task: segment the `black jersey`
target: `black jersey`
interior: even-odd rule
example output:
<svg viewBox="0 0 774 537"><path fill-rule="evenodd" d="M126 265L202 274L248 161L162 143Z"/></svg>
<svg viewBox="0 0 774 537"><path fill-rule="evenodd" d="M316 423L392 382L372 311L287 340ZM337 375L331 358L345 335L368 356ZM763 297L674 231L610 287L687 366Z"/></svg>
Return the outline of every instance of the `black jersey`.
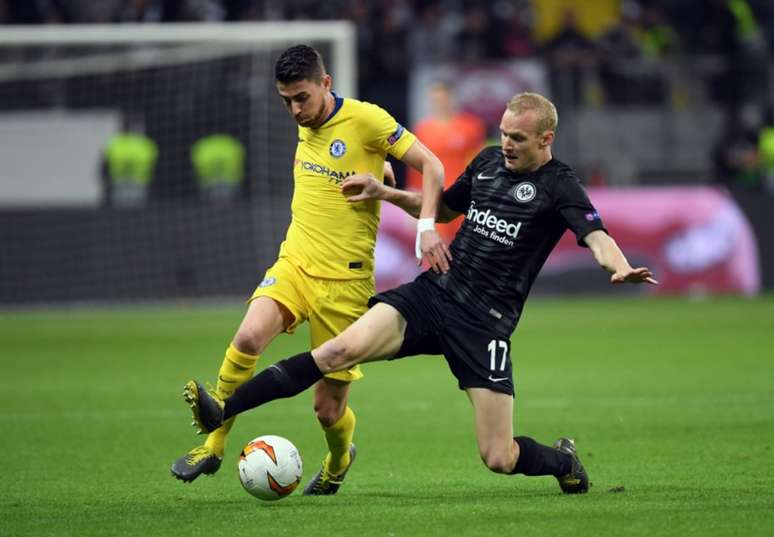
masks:
<svg viewBox="0 0 774 537"><path fill-rule="evenodd" d="M534 172L518 174L507 169L500 147L487 147L477 155L456 182L443 193L443 201L452 210L463 213L465 219L450 246L453 259L449 273L439 275L430 270L423 274L477 314L487 316L509 336L515 328L531 286L548 256L566 230L573 230L579 245L585 246L582 240L591 231L605 229L599 215L590 202L575 172L567 165L553 159Z"/></svg>

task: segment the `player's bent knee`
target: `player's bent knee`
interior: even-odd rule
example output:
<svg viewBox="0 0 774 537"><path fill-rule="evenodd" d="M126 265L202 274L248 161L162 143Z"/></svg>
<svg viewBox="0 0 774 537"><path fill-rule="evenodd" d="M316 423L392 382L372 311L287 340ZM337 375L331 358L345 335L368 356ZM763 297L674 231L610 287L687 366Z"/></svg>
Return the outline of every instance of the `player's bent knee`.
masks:
<svg viewBox="0 0 774 537"><path fill-rule="evenodd" d="M512 454L504 452L500 453L500 452L491 451L486 453L481 452L481 458L488 469L496 473L504 473L506 474L511 472L514 466L515 461L513 459Z"/></svg>
<svg viewBox="0 0 774 537"><path fill-rule="evenodd" d="M324 344L319 350L315 357L318 365L324 374L340 371L348 369L357 364L357 349L352 343L352 339L339 336Z"/></svg>
<svg viewBox="0 0 774 537"><path fill-rule="evenodd" d="M234 337L233 341L233 345L241 352L252 355L258 355L268 346L269 338L258 330L253 330L242 328L240 328Z"/></svg>

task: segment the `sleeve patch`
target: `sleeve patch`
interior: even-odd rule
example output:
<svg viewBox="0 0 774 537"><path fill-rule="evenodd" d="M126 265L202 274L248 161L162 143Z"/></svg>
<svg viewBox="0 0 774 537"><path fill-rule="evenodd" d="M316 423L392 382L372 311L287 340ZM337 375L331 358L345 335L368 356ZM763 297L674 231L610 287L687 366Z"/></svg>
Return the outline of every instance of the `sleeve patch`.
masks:
<svg viewBox="0 0 774 537"><path fill-rule="evenodd" d="M403 126L397 123L397 127L394 133L389 136L387 140L390 145L394 145L400 138L404 132L405 130Z"/></svg>
<svg viewBox="0 0 774 537"><path fill-rule="evenodd" d="M590 212L585 214L585 219L590 222L601 220L601 218L598 212L594 211L595 212Z"/></svg>

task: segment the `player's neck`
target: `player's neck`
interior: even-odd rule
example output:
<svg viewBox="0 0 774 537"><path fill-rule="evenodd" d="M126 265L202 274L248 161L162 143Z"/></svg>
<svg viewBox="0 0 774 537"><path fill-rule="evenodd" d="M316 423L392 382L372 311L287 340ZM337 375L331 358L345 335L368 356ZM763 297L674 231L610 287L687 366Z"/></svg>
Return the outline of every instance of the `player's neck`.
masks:
<svg viewBox="0 0 774 537"><path fill-rule="evenodd" d="M323 119L326 120L331 116L335 107L335 98L332 92L329 91L325 97L325 106L324 110Z"/></svg>
<svg viewBox="0 0 774 537"><path fill-rule="evenodd" d="M530 173L536 171L552 160L552 155L550 149L548 149L541 159L537 161L533 168L529 170Z"/></svg>

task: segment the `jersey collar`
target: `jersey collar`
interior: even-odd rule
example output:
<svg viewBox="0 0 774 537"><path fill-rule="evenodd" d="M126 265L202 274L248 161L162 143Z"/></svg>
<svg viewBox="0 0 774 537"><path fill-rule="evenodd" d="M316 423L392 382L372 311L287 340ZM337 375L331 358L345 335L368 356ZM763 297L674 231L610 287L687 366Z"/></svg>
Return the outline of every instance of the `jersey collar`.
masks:
<svg viewBox="0 0 774 537"><path fill-rule="evenodd" d="M336 114L341 108L343 104L344 98L340 97L334 92L331 92L334 97L334 107L332 111L329 115L325 120L321 126L323 125L333 118Z"/></svg>

